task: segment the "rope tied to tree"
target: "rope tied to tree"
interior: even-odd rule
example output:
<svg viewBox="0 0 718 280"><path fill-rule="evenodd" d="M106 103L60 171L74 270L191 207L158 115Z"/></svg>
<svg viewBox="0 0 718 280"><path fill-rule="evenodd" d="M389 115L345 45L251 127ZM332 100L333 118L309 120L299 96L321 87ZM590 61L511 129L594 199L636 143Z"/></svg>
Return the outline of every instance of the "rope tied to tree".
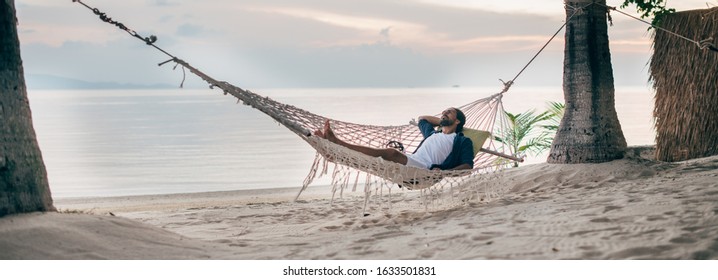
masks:
<svg viewBox="0 0 718 280"><path fill-rule="evenodd" d="M72 2L77 2L84 6L90 10L96 15L104 22L111 24L126 32L132 36L141 40L147 44L151 46L172 58L166 61L159 63L158 66L161 66L167 63L173 61L177 63L173 68L174 71L178 66L182 65L182 69L183 77L179 87L182 88L186 79L185 66L178 62L178 58L172 55L166 51L160 48L154 44L158 39L156 35L151 35L147 37L143 37L133 30L129 28L122 23L114 20L105 13L101 11L97 8L93 8L84 3L80 0L72 0Z"/></svg>
<svg viewBox="0 0 718 280"><path fill-rule="evenodd" d="M545 49L555 38L565 27L572 19L576 15L582 13L585 8L593 4L593 3L586 5L582 7L574 7L566 4L566 8L567 7L574 12L567 18L567 19L549 39L529 61L515 76L514 78L507 81L503 81L502 79L499 79L504 86L502 90L499 94L506 93L514 83L515 81L534 61Z"/></svg>
<svg viewBox="0 0 718 280"><path fill-rule="evenodd" d="M714 46L712 42L714 39L713 37L709 37L700 41L699 44L700 49L704 50L705 49L709 49L714 51L718 51L718 49Z"/></svg>
<svg viewBox="0 0 718 280"><path fill-rule="evenodd" d="M90 10L96 15L104 22L108 23L115 26L142 41L169 56L174 58L174 56L170 54L166 51L160 48L154 44L158 39L156 35L151 35L147 37L143 37L133 30L128 27L122 23L114 20L105 13L96 8L92 8L80 0L72 0L73 3L78 3Z"/></svg>
<svg viewBox="0 0 718 280"><path fill-rule="evenodd" d="M105 13L100 11L99 9L90 7L84 3L80 0L71 0L81 4L92 11L96 15L104 22L111 24L128 33L133 36L143 40L146 44L151 45L157 41L157 36L151 35L148 37L143 37L133 30L128 28L127 26L120 22L114 20Z"/></svg>
<svg viewBox="0 0 718 280"><path fill-rule="evenodd" d="M718 48L712 43L713 39L712 37L706 39L700 40L694 40L677 33L661 27L651 23L647 21L622 11L613 6L610 6L600 3L595 2L591 4L595 4L606 7L607 9L615 11L626 16L644 23L658 30L665 32L669 34L680 38L696 45L699 49L704 50L708 49L714 51L718 52Z"/></svg>
<svg viewBox="0 0 718 280"><path fill-rule="evenodd" d="M581 14L585 11L583 10L589 6L593 5L593 3L590 3L584 6L580 7L569 5L567 1L564 5L566 10L572 11L574 15L577 14Z"/></svg>

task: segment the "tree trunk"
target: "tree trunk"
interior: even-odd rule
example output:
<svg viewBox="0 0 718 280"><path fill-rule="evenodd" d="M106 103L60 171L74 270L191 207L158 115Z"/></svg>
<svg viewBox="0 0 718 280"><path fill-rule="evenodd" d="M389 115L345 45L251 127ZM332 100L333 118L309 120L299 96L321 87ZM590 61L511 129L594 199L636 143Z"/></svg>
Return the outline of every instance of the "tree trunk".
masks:
<svg viewBox="0 0 718 280"><path fill-rule="evenodd" d="M564 61L563 92L566 104L565 113L553 142L548 160L549 163L592 163L605 162L622 158L626 149L626 142L615 109L614 84L607 30L607 10L603 5L591 4L593 0L575 0L566 3L567 20L575 11L570 7L584 8L573 16L566 26ZM594 1L605 5L605 0Z"/></svg>
<svg viewBox="0 0 718 280"><path fill-rule="evenodd" d="M0 0L0 55L0 110L0 217L9 214L26 212L54 210L45 167L41 155L32 123L31 114L26 89L18 39L14 0Z"/></svg>

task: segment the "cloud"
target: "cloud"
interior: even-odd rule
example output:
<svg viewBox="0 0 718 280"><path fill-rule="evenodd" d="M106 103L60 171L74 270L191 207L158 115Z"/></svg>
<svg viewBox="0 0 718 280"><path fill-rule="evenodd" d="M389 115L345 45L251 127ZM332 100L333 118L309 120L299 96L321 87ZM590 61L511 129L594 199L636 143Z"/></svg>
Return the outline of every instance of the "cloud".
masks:
<svg viewBox="0 0 718 280"><path fill-rule="evenodd" d="M500 50L504 53L511 40L518 45L508 48L512 50L520 50L526 48L525 43L540 41L543 35L546 39L560 25L562 21L543 16L525 15L517 17L477 10L469 10L452 7L428 5L420 3L409 7L403 7L384 4L385 9L381 12L357 16L355 11L333 6L296 8L290 7L257 6L248 10L255 12L271 14L285 17L305 20L304 24L311 22L318 24L317 29L321 30L330 27L343 29L345 34L352 34L343 38L329 35L305 43L315 47L354 46L387 40L390 30L392 44L425 53L446 52L464 53L469 52L482 53ZM500 40L506 43L501 46L495 46L494 42Z"/></svg>
<svg viewBox="0 0 718 280"><path fill-rule="evenodd" d="M206 32L204 28L202 26L191 24L183 24L178 27L177 30L176 34L179 36L196 37L201 36Z"/></svg>
<svg viewBox="0 0 718 280"><path fill-rule="evenodd" d="M389 37L389 33L392 27L393 26L388 26L388 27L381 29L379 34L384 37Z"/></svg>
<svg viewBox="0 0 718 280"><path fill-rule="evenodd" d="M446 0L409 0L405 1L359 0L326 1L322 0L219 0L205 1L128 0L124 1L97 1L97 8L145 36L157 35L161 47L224 79L255 87L330 86L439 86L450 84L493 85L499 78L508 79L544 44L563 22L565 16L561 1L551 0L474 1ZM178 73L153 66L166 58L114 27L102 22L92 12L75 3L37 0L18 0L18 19L26 71L82 79L88 77L102 81L149 83L173 81ZM621 59L629 55L642 58L649 52L650 40L646 35L646 25L614 14L615 26L609 29L612 49L615 69L635 60ZM563 36L559 35L523 77L525 83L561 85Z"/></svg>
<svg viewBox="0 0 718 280"><path fill-rule="evenodd" d="M153 1L149 1L150 5L167 7L171 6L175 6L179 5L179 2L167 0L151 0Z"/></svg>
<svg viewBox="0 0 718 280"><path fill-rule="evenodd" d="M57 6L57 3L35 4L32 1L23 3L17 6L18 28L19 36L22 44L32 44L37 43L55 46L59 46L68 41L96 41L103 42L117 36L111 32L104 31L93 25L86 24L81 20L82 16L89 16L86 10L77 9L71 10L66 7L61 6Z"/></svg>
<svg viewBox="0 0 718 280"><path fill-rule="evenodd" d="M411 36L422 33L425 28L422 24L377 16L368 15L360 16L319 9L310 9L279 7L256 7L251 9L252 12L267 13L296 19L305 20L298 23L310 23L319 29L310 32L321 32L319 30L334 29L338 29L349 35L340 37L330 35L323 38L317 38L306 44L321 47L327 47L368 44L380 40L386 39L388 32L387 25L396 31L395 42L400 44L412 41ZM308 33L310 29L306 29Z"/></svg>
<svg viewBox="0 0 718 280"><path fill-rule="evenodd" d="M433 5L466 9L472 9L504 14L531 14L555 16L563 14L563 2L554 0L522 0L504 1L482 0L416 0L416 1Z"/></svg>

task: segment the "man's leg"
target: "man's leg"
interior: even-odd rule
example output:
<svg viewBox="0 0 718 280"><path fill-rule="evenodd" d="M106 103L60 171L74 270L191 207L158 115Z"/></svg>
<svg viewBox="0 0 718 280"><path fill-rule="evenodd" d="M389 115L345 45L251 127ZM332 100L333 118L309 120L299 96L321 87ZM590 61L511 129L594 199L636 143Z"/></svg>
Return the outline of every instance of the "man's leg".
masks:
<svg viewBox="0 0 718 280"><path fill-rule="evenodd" d="M373 157L380 157L386 160L406 165L408 158L401 152L397 150L388 148L384 149L380 149L374 148L351 144L343 141L334 135L333 130L332 132L328 119L324 125L324 132L318 130L313 134L319 137L324 138L334 143L345 147L350 149Z"/></svg>

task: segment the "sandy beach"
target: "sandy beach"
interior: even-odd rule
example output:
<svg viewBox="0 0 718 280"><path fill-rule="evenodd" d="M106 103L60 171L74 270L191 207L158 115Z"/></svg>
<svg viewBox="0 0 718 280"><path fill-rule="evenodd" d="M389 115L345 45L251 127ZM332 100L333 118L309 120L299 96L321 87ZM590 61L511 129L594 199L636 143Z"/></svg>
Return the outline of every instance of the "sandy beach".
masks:
<svg viewBox="0 0 718 280"><path fill-rule="evenodd" d="M493 198L476 196L478 186L457 187L434 192L435 197L429 199L416 191L392 190L392 194L372 197L365 211L363 192L350 192L333 199L328 187L312 187L294 203L298 188L128 197L56 199L55 204L60 213L37 213L11 216L0 219L0 259L718 259L718 156L675 163L658 162L649 159L652 150L644 148L632 148L626 159L600 164L559 165L539 164L506 170L491 180L492 184L502 186L501 195Z"/></svg>

